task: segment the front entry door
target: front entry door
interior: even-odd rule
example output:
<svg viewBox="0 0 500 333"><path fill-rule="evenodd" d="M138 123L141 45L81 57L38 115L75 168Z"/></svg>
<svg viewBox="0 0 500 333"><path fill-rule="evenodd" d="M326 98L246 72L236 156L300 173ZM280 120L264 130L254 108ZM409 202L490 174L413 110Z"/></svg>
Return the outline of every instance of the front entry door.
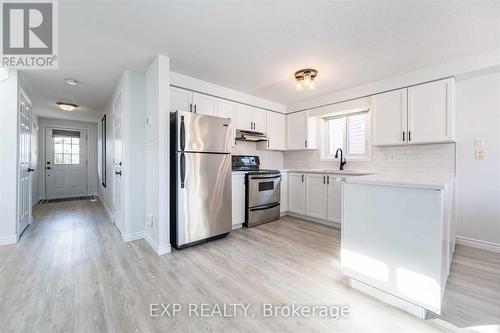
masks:
<svg viewBox="0 0 500 333"><path fill-rule="evenodd" d="M22 90L19 91L19 132L19 157L18 155L19 166L18 221L17 235L19 237L31 221L32 209L32 202L31 197L32 195L30 177L30 172L34 170L30 168L31 152L31 103Z"/></svg>
<svg viewBox="0 0 500 333"><path fill-rule="evenodd" d="M45 163L46 187L46 199L68 198L70 197L87 196L87 130L54 128L48 127L46 130L46 159Z"/></svg>

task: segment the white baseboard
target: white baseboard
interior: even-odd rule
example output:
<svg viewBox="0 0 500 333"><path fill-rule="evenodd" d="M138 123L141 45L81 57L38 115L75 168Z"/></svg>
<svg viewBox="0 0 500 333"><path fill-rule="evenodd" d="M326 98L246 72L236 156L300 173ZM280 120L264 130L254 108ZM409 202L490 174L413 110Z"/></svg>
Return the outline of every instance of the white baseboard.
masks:
<svg viewBox="0 0 500 333"><path fill-rule="evenodd" d="M239 229L243 227L243 224L235 224L233 225L232 226L232 230L234 230Z"/></svg>
<svg viewBox="0 0 500 333"><path fill-rule="evenodd" d="M457 244L471 247L489 251L491 252L500 253L500 244L495 243L491 242L474 239L460 236L456 236L457 243L456 241Z"/></svg>
<svg viewBox="0 0 500 333"><path fill-rule="evenodd" d="M133 233L126 234L122 234L122 238L124 242L129 242L141 239L143 239L145 233L142 231Z"/></svg>
<svg viewBox="0 0 500 333"><path fill-rule="evenodd" d="M16 244L17 242L17 237L16 235L12 235L10 236L4 236L0 237L0 245L5 245Z"/></svg>
<svg viewBox="0 0 500 333"><path fill-rule="evenodd" d="M114 216L111 210L106 203L101 197L97 195L97 197L104 207L106 211L108 216L113 223L114 220Z"/></svg>
<svg viewBox="0 0 500 333"><path fill-rule="evenodd" d="M321 224L329 226L336 228L341 228L341 223L339 222L334 222L316 218L300 214L290 212L286 212L286 214L280 216L282 216L287 215L293 217L299 218L302 219Z"/></svg>
<svg viewBox="0 0 500 333"><path fill-rule="evenodd" d="M144 232L144 239L157 255L160 256L171 252L171 248L170 244L158 245L151 237L147 232Z"/></svg>
<svg viewBox="0 0 500 333"><path fill-rule="evenodd" d="M364 283L351 278L349 281L351 287L362 292L378 299L382 301L398 308L404 311L416 316L421 319L426 319L427 310L422 307L397 297Z"/></svg>

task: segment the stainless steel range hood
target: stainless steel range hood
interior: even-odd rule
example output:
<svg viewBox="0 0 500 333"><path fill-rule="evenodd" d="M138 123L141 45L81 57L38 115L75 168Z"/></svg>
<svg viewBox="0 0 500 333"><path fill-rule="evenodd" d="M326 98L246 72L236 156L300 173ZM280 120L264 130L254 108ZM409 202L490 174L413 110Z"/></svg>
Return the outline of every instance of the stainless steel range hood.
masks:
<svg viewBox="0 0 500 333"><path fill-rule="evenodd" d="M243 130L239 130L239 128L236 132L236 140L239 141L243 141L258 142L267 141L269 140L265 133L253 131Z"/></svg>

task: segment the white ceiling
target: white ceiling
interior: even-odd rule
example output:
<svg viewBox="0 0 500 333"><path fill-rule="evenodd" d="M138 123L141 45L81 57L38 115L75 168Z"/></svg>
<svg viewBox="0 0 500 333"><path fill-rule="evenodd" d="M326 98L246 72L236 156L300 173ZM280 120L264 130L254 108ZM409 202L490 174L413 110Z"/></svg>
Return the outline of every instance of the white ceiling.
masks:
<svg viewBox="0 0 500 333"><path fill-rule="evenodd" d="M386 78L453 59L500 48L500 1L343 1L136 1L132 2L104 1L87 1L60 1L60 35L59 70L26 71L25 75L34 93L35 110L44 116L96 119L105 107L122 71L128 69L144 71L154 55L160 53L170 57L172 70L284 104L288 104L334 91ZM296 92L293 78L294 70L311 67L319 70L316 90ZM71 101L81 106L76 114L57 110L54 104L57 100ZM82 83L76 87L67 86L62 80L67 77L74 78Z"/></svg>

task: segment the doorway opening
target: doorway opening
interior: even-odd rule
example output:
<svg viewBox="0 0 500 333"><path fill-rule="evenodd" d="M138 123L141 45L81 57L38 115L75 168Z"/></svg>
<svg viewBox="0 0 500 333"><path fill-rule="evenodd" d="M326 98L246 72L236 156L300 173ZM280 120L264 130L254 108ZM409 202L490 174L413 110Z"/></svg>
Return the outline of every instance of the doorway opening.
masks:
<svg viewBox="0 0 500 333"><path fill-rule="evenodd" d="M88 176L88 135L86 129L61 128L57 127L45 127L45 199L49 200L54 199L61 199L88 196L88 184L87 180Z"/></svg>

